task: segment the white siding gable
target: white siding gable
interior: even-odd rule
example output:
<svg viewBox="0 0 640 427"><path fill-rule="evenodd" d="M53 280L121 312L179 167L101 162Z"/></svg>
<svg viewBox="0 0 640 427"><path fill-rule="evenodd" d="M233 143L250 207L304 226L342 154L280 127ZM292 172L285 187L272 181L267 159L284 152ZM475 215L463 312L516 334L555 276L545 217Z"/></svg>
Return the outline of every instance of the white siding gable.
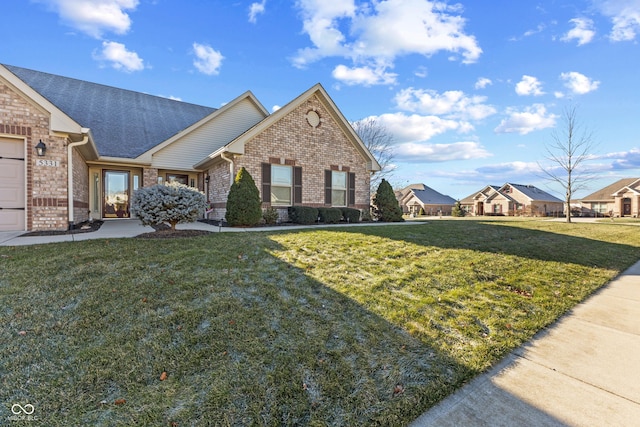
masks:
<svg viewBox="0 0 640 427"><path fill-rule="evenodd" d="M165 169L192 170L194 165L213 152L227 144L244 132L265 118L264 113L249 99L245 98L227 110L218 112L217 116L153 154L152 167Z"/></svg>

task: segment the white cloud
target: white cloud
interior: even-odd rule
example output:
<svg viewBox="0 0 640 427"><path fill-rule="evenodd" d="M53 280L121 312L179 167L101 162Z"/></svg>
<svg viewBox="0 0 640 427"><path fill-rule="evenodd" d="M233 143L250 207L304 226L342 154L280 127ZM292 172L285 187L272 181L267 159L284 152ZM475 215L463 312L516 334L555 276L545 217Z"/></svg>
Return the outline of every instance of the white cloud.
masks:
<svg viewBox="0 0 640 427"><path fill-rule="evenodd" d="M563 36L560 40L568 42L572 40L577 40L579 46L586 44L592 41L593 37L595 36L595 32L593 29L594 24L592 20L587 18L575 18L568 21L575 26Z"/></svg>
<svg viewBox="0 0 640 427"><path fill-rule="evenodd" d="M590 92L595 90L599 87L600 81L595 81L580 73L576 72L568 72L560 74L560 79L564 81L565 86L574 94L582 95Z"/></svg>
<svg viewBox="0 0 640 427"><path fill-rule="evenodd" d="M477 159L490 157L492 154L487 151L478 142L458 142L449 144L433 144L405 143L398 146L394 153L397 160L407 162L415 162L424 163Z"/></svg>
<svg viewBox="0 0 640 427"><path fill-rule="evenodd" d="M265 13L265 10L266 0L261 0L263 1L259 3L257 2L252 3L249 8L249 22L252 23L256 23L257 21L257 16Z"/></svg>
<svg viewBox="0 0 640 427"><path fill-rule="evenodd" d="M640 0L593 0L595 7L605 16L611 19L613 26L609 36L612 41L631 41L635 39L640 29Z"/></svg>
<svg viewBox="0 0 640 427"><path fill-rule="evenodd" d="M94 59L102 61L106 61L110 62L112 67L116 69L128 72L139 71L145 69L143 61L135 52L129 51L126 49L125 45L117 42L104 41L102 44L102 51L98 53L94 53Z"/></svg>
<svg viewBox="0 0 640 427"><path fill-rule="evenodd" d="M135 10L139 3L139 0L38 0L48 5L59 14L62 20L70 26L94 38L101 38L105 32L112 32L116 34L124 34L128 32L131 26L131 20L129 16L126 12Z"/></svg>
<svg viewBox="0 0 640 427"><path fill-rule="evenodd" d="M475 38L464 32L465 20L459 15L460 7L429 0L383 0L356 7L354 0L336 1L310 0L298 0L296 4L301 11L303 19L303 31L309 35L313 46L299 50L293 60L295 66L304 67L313 62L326 57L339 57L348 58L353 61L353 69L360 68L363 63L375 63L376 67L393 68L393 62L398 56L414 54L430 56L442 51L457 54L464 63L471 63L477 60L482 52ZM384 70L379 75L385 74Z"/></svg>
<svg viewBox="0 0 640 427"><path fill-rule="evenodd" d="M395 113L393 114L385 114L378 116L372 118L385 127L398 143L425 141L435 136L448 131L468 132L474 129L470 123L444 119L435 116L407 115L403 113Z"/></svg>
<svg viewBox="0 0 640 427"><path fill-rule="evenodd" d="M489 78L481 77L479 77L474 86L475 89L483 89L490 85L494 84L493 83Z"/></svg>
<svg viewBox="0 0 640 427"><path fill-rule="evenodd" d="M197 70L204 74L211 75L216 75L219 73L219 69L224 58L221 53L209 46L197 43L193 43L193 49L196 59L193 63Z"/></svg>
<svg viewBox="0 0 640 427"><path fill-rule="evenodd" d="M518 133L522 136L533 131L554 127L557 116L547 112L543 104L535 104L520 111L513 109L507 109L508 118L502 120L500 124L493 131L497 133Z"/></svg>
<svg viewBox="0 0 640 427"><path fill-rule="evenodd" d="M382 84L387 85L394 84L396 81L397 74L385 72L385 67L377 67L373 68L367 66L350 68L344 65L339 65L332 71L332 76L336 79L348 85L358 85L369 86Z"/></svg>
<svg viewBox="0 0 640 427"><path fill-rule="evenodd" d="M515 85L515 90L517 94L523 96L528 95L539 96L544 94L541 88L542 86L541 82L535 77L526 75L523 75L522 80Z"/></svg>
<svg viewBox="0 0 640 427"><path fill-rule="evenodd" d="M495 108L489 105L484 104L486 97L482 96L467 96L463 91L447 91L440 94L432 90L428 90L409 88L397 93L394 100L398 108L407 111L425 114L443 115L447 118L481 120L496 113Z"/></svg>

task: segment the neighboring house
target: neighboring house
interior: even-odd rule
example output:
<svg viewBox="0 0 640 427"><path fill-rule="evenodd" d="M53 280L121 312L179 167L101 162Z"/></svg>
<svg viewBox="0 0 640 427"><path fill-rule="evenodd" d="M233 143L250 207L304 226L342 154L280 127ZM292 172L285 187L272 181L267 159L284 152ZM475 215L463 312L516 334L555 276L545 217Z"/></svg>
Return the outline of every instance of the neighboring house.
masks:
<svg viewBox="0 0 640 427"><path fill-rule="evenodd" d="M525 185L506 183L500 187L489 185L461 200L461 208L469 214L480 216L486 215L537 216L562 215L564 208L564 202L558 198L532 185Z"/></svg>
<svg viewBox="0 0 640 427"><path fill-rule="evenodd" d="M167 181L177 181L197 188L206 193L214 208L211 217L224 218L228 191L237 171L243 166L249 171L261 192L263 207L274 206L286 217L286 207L294 205L350 207L368 210L370 174L379 170L379 165L321 85L317 84L271 115L249 91L217 109L7 65L0 65L0 177L0 230L27 230L64 229L89 219L130 218L130 196L137 188ZM37 147L46 147L45 153L37 152Z"/></svg>
<svg viewBox="0 0 640 427"><path fill-rule="evenodd" d="M452 209L457 201L448 195L444 195L423 184L412 184L400 190L396 191L396 196L404 213L415 215L451 215Z"/></svg>
<svg viewBox="0 0 640 427"><path fill-rule="evenodd" d="M640 216L640 178L626 178L620 180L589 195L581 199L582 208L587 211L582 214L592 215L612 215L616 217L623 216L637 217Z"/></svg>

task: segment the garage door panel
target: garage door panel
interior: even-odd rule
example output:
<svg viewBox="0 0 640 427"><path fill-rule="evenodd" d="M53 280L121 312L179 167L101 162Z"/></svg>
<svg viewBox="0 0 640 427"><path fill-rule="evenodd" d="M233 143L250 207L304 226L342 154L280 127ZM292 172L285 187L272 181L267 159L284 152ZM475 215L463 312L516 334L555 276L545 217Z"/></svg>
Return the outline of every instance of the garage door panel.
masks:
<svg viewBox="0 0 640 427"><path fill-rule="evenodd" d="M25 230L25 185L24 178L25 164L24 160L16 160L24 158L24 142L21 140L16 140L0 138L0 158L0 171L0 231L4 231Z"/></svg>

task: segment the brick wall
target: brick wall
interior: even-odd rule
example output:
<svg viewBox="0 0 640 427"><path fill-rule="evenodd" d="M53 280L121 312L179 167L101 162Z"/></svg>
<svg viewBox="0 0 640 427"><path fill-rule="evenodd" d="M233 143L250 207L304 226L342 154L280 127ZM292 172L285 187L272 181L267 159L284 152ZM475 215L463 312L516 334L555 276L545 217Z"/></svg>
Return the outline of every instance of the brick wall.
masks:
<svg viewBox="0 0 640 427"><path fill-rule="evenodd" d="M26 141L26 156L25 160L26 176L26 226L28 230L66 229L68 225L67 208L67 164L65 142L66 138L49 135L49 116L34 105L17 94L7 85L0 81L0 134L23 136ZM39 158L35 153L35 146L41 139L47 146L46 156ZM38 159L58 161L57 166L41 166L36 164Z"/></svg>
<svg viewBox="0 0 640 427"><path fill-rule="evenodd" d="M78 224L89 219L89 168L81 154L80 154L75 147L72 154L73 170L73 191L74 223Z"/></svg>
<svg viewBox="0 0 640 427"><path fill-rule="evenodd" d="M302 168L302 204L319 207L324 206L324 171L334 166L348 167L350 172L356 173L356 209L367 209L369 205L369 173L366 168L366 162L330 115L324 104L314 95L294 110L282 118L256 137L245 144L245 154L236 158L234 164L234 174L243 166L250 173L260 191L262 187L261 170L261 163L268 162L274 157L292 161ZM210 168L211 182L208 198L216 205L215 218L223 216L229 185L228 163ZM314 128L307 121L305 117L310 110L315 110L321 119L320 125Z"/></svg>

